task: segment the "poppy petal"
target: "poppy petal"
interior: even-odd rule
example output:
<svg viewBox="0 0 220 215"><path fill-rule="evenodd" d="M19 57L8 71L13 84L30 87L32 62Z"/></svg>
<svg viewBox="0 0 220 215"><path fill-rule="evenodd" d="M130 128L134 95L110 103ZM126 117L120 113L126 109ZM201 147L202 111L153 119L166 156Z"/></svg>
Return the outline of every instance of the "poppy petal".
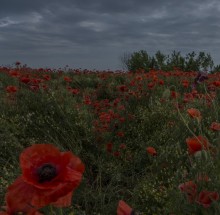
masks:
<svg viewBox="0 0 220 215"><path fill-rule="evenodd" d="M131 214L133 210L129 205L122 200L120 200L117 208L117 215L131 215Z"/></svg>

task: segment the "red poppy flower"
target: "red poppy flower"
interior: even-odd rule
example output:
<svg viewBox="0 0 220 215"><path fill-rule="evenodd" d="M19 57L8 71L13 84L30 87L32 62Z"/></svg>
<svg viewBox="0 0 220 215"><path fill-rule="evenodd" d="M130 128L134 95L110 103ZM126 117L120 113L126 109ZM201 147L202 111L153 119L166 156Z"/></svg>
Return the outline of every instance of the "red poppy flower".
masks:
<svg viewBox="0 0 220 215"><path fill-rule="evenodd" d="M184 96L183 103L188 103L193 101L194 99L194 97L192 93L184 93Z"/></svg>
<svg viewBox="0 0 220 215"><path fill-rule="evenodd" d="M11 70L10 72L9 70L9 75L12 77L19 77L20 75L20 73L19 72L15 70Z"/></svg>
<svg viewBox="0 0 220 215"><path fill-rule="evenodd" d="M72 79L70 77L66 76L64 77L64 81L66 81L68 83L72 82Z"/></svg>
<svg viewBox="0 0 220 215"><path fill-rule="evenodd" d="M26 184L23 180L21 175L20 177L16 179L14 183L8 187L8 190L6 194L6 212L0 212L0 215L8 215L19 214L19 212L23 214L24 213L30 215L38 215L42 214L37 211L38 208L34 207L30 205L30 201L33 195L33 186Z"/></svg>
<svg viewBox="0 0 220 215"><path fill-rule="evenodd" d="M112 154L116 157L118 157L122 154L118 151L116 151Z"/></svg>
<svg viewBox="0 0 220 215"><path fill-rule="evenodd" d="M126 149L126 145L122 143L123 144L120 144L119 148L122 149Z"/></svg>
<svg viewBox="0 0 220 215"><path fill-rule="evenodd" d="M72 89L71 92L74 96L75 95L79 94L80 90L78 89Z"/></svg>
<svg viewBox="0 0 220 215"><path fill-rule="evenodd" d="M84 99L84 104L89 105L93 104L92 103L92 102L89 96L85 96Z"/></svg>
<svg viewBox="0 0 220 215"><path fill-rule="evenodd" d="M183 79L182 84L184 87L185 88L187 88L189 85L189 81L188 80L184 80Z"/></svg>
<svg viewBox="0 0 220 215"><path fill-rule="evenodd" d="M220 85L220 81L214 81L213 84L217 87L219 87Z"/></svg>
<svg viewBox="0 0 220 215"><path fill-rule="evenodd" d="M110 123L111 121L111 114L103 112L101 112L99 116L100 121L103 123Z"/></svg>
<svg viewBox="0 0 220 215"><path fill-rule="evenodd" d="M211 207L210 206L213 201L217 201L219 199L219 195L218 192L207 191L205 190L200 192L198 197L197 202L198 203L202 205L203 205L204 209L205 208Z"/></svg>
<svg viewBox="0 0 220 215"><path fill-rule="evenodd" d="M21 77L20 80L22 82L26 84L27 84L31 81L29 77Z"/></svg>
<svg viewBox="0 0 220 215"><path fill-rule="evenodd" d="M106 144L106 150L111 153L113 148L113 143L110 142Z"/></svg>
<svg viewBox="0 0 220 215"><path fill-rule="evenodd" d="M10 93L14 93L18 91L18 88L15 86L7 86L6 89L7 92Z"/></svg>
<svg viewBox="0 0 220 215"><path fill-rule="evenodd" d="M195 118L199 118L197 119L201 120L201 113L198 109L192 108L188 109L187 111L190 116L190 117Z"/></svg>
<svg viewBox="0 0 220 215"><path fill-rule="evenodd" d="M220 131L220 123L214 122L213 121L210 127L210 129L212 129L214 131Z"/></svg>
<svg viewBox="0 0 220 215"><path fill-rule="evenodd" d="M118 86L119 91L123 92L127 92L128 90L127 86L125 85L120 85L122 86Z"/></svg>
<svg viewBox="0 0 220 215"><path fill-rule="evenodd" d="M20 156L20 164L22 171L22 177L25 183L32 186L34 188L33 192L33 196L31 204L38 207L42 207L53 202L57 202L60 198L65 197L65 200L69 200L70 194L80 184L85 167L79 158L75 156L70 152L61 152L54 146L50 144L37 144L32 146L25 149Z"/></svg>
<svg viewBox="0 0 220 215"><path fill-rule="evenodd" d="M208 175L203 173L199 173L196 178L196 181L200 182L198 181L203 181L207 182L211 180Z"/></svg>
<svg viewBox="0 0 220 215"><path fill-rule="evenodd" d="M51 77L50 75L43 75L44 80L48 81L52 78Z"/></svg>
<svg viewBox="0 0 220 215"><path fill-rule="evenodd" d="M179 97L180 94L174 91L171 91L171 96L172 98L176 98Z"/></svg>
<svg viewBox="0 0 220 215"><path fill-rule="evenodd" d="M196 153L197 151L201 151L202 149L207 150L208 150L209 146L209 142L208 142L207 138L206 138L202 136L198 136L198 137L187 138L186 141L188 148L188 150L189 154L193 154L192 155Z"/></svg>
<svg viewBox="0 0 220 215"><path fill-rule="evenodd" d="M155 83L151 82L149 83L148 83L147 87L148 85L148 89L153 89L153 88L155 85Z"/></svg>
<svg viewBox="0 0 220 215"><path fill-rule="evenodd" d="M154 147L147 147L146 149L147 153L153 156L157 155L157 153Z"/></svg>
<svg viewBox="0 0 220 215"><path fill-rule="evenodd" d="M183 183L179 185L179 189L182 190L180 191L186 194L189 202L191 203L194 202L197 194L197 186L193 181L189 181L184 183Z"/></svg>
<svg viewBox="0 0 220 215"><path fill-rule="evenodd" d="M117 136L120 137L124 137L125 136L124 132L120 131L118 133L117 131Z"/></svg>
<svg viewBox="0 0 220 215"><path fill-rule="evenodd" d="M117 211L117 215L130 215L134 214L134 212L132 208L122 200L120 200L118 204Z"/></svg>
<svg viewBox="0 0 220 215"><path fill-rule="evenodd" d="M159 80L159 84L162 85L164 85L164 80Z"/></svg>

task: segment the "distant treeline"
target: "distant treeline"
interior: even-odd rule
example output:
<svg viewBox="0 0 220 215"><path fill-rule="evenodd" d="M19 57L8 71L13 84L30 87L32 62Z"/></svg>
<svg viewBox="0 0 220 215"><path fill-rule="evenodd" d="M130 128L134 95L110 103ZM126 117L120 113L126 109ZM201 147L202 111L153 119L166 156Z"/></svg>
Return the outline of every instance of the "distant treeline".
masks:
<svg viewBox="0 0 220 215"><path fill-rule="evenodd" d="M121 60L126 69L134 72L140 69L144 69L147 73L150 69L154 69L166 71L171 71L175 68L178 68L183 71L198 71L205 70L211 72L216 72L220 71L220 65L214 65L214 62L210 54L208 54L204 52L199 52L197 55L194 51L185 55L186 56L182 56L180 52L174 51L170 55L166 55L159 51L158 50L154 56L150 56L145 50L140 50L140 51L129 54L125 53Z"/></svg>

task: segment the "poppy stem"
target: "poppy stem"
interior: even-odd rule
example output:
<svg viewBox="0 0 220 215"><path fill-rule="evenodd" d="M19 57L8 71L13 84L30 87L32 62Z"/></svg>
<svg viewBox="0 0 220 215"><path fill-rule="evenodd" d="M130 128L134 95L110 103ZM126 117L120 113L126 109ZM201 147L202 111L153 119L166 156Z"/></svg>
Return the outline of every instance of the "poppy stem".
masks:
<svg viewBox="0 0 220 215"><path fill-rule="evenodd" d="M202 135L201 122L201 118L196 118L198 125L200 134Z"/></svg>
<svg viewBox="0 0 220 215"><path fill-rule="evenodd" d="M54 215L53 207L54 206L50 205L50 211L51 213L49 214Z"/></svg>
<svg viewBox="0 0 220 215"><path fill-rule="evenodd" d="M189 127L181 113L180 112L178 107L177 110L178 108L178 112L184 123L187 128L190 132L191 134L192 132L192 135L196 137L196 135ZM197 139L198 139L198 138L197 137Z"/></svg>
<svg viewBox="0 0 220 215"><path fill-rule="evenodd" d="M60 215L63 215L63 212L61 207L60 210Z"/></svg>

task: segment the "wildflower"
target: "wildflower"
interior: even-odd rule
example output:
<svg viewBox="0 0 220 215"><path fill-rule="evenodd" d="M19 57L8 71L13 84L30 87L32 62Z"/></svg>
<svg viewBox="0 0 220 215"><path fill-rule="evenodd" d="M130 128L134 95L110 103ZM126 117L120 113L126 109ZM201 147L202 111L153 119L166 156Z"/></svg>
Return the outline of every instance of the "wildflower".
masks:
<svg viewBox="0 0 220 215"><path fill-rule="evenodd" d="M118 131L120 132L117 132L117 136L120 137L124 137L125 135L126 134L122 131Z"/></svg>
<svg viewBox="0 0 220 215"><path fill-rule="evenodd" d="M15 70L11 70L10 72L9 70L9 75L12 77L19 77L20 75L20 73L19 72Z"/></svg>
<svg viewBox="0 0 220 215"><path fill-rule="evenodd" d="M208 79L208 77L207 72L199 72L197 76L194 80L193 85L192 83L192 87L194 90L197 85L198 84L199 84Z"/></svg>
<svg viewBox="0 0 220 215"><path fill-rule="evenodd" d="M135 213L133 209L126 203L122 200L120 200L118 204L117 211L117 215L135 215Z"/></svg>
<svg viewBox="0 0 220 215"><path fill-rule="evenodd" d="M199 194L197 201L197 203L203 205L204 209L205 208L211 207L210 206L213 201L217 201L219 199L219 195L218 192L214 192L205 190L203 192L202 190Z"/></svg>
<svg viewBox="0 0 220 215"><path fill-rule="evenodd" d="M126 145L123 143L121 144L120 144L119 148L122 149L126 149Z"/></svg>
<svg viewBox="0 0 220 215"><path fill-rule="evenodd" d="M184 93L184 97L183 102L186 103L192 102L194 99L194 97L192 93Z"/></svg>
<svg viewBox="0 0 220 215"><path fill-rule="evenodd" d="M81 160L70 152L61 152L54 146L50 144L36 144L27 148L21 153L20 158L20 164L22 171L22 176L18 177L14 183L9 187L6 195L6 199L8 202L8 208L11 208L10 204L14 210L22 211L27 210L26 206L31 207L31 209L37 209L45 206L49 204L59 207L65 207L70 205L71 203L72 194L76 187L80 184L85 167Z"/></svg>
<svg viewBox="0 0 220 215"><path fill-rule="evenodd" d="M147 153L153 156L157 155L157 153L154 147L147 147L146 149Z"/></svg>
<svg viewBox="0 0 220 215"><path fill-rule="evenodd" d="M113 148L113 144L110 142L106 144L106 150L111 153Z"/></svg>
<svg viewBox="0 0 220 215"><path fill-rule="evenodd" d="M72 82L72 79L70 77L66 76L64 77L64 81L66 81L68 83Z"/></svg>
<svg viewBox="0 0 220 215"><path fill-rule="evenodd" d="M155 83L151 82L149 83L148 83L147 87L148 85L148 89L153 89L153 88L155 85Z"/></svg>
<svg viewBox="0 0 220 215"><path fill-rule="evenodd" d="M196 118L200 120L201 120L202 116L201 117L201 113L198 109L192 108L188 109L187 111L191 118Z"/></svg>
<svg viewBox="0 0 220 215"><path fill-rule="evenodd" d="M211 181L211 180L208 175L203 173L199 173L196 177L196 181L199 181L197 182L202 181L206 182Z"/></svg>
<svg viewBox="0 0 220 215"><path fill-rule="evenodd" d="M122 154L118 151L116 151L112 154L116 157L118 157Z"/></svg>
<svg viewBox="0 0 220 215"><path fill-rule="evenodd" d="M164 85L164 80L159 80L159 85Z"/></svg>
<svg viewBox="0 0 220 215"><path fill-rule="evenodd" d="M124 117L120 117L119 120L121 123L125 122L125 118Z"/></svg>
<svg viewBox="0 0 220 215"><path fill-rule="evenodd" d="M214 131L220 131L220 123L214 122L213 121L210 127L210 129L212 129Z"/></svg>
<svg viewBox="0 0 220 215"><path fill-rule="evenodd" d="M110 123L111 121L111 114L103 112L102 111L99 115L99 120L103 123Z"/></svg>
<svg viewBox="0 0 220 215"><path fill-rule="evenodd" d="M118 85L118 90L121 92L127 92L128 91L128 87L125 85L120 85L119 87Z"/></svg>
<svg viewBox="0 0 220 215"><path fill-rule="evenodd" d="M203 82L203 81L208 79L208 75L207 72L199 72L197 76L194 81L195 83L199 83Z"/></svg>
<svg viewBox="0 0 220 215"><path fill-rule="evenodd" d="M89 96L85 96L84 99L84 104L89 105L93 104L92 103L92 102Z"/></svg>
<svg viewBox="0 0 220 215"><path fill-rule="evenodd" d="M193 181L189 181L184 183L183 183L179 185L179 187L180 191L186 194L188 199L189 203L193 203L195 201L197 193L197 186Z"/></svg>
<svg viewBox="0 0 220 215"><path fill-rule="evenodd" d="M180 96L180 94L178 92L172 91L171 90L170 95L171 97L175 99L176 98Z"/></svg>
<svg viewBox="0 0 220 215"><path fill-rule="evenodd" d="M0 215L11 215L18 214L37 215L42 215L36 210L39 209L30 205L30 199L32 198L32 194L33 190L32 186L25 183L24 182L22 178L23 177L18 177L13 184L8 187L8 191L6 195L6 203L5 212L0 212Z"/></svg>
<svg viewBox="0 0 220 215"><path fill-rule="evenodd" d="M27 84L31 81L29 77L21 77L20 80L20 82Z"/></svg>
<svg viewBox="0 0 220 215"><path fill-rule="evenodd" d="M183 87L186 88L189 86L189 81L187 80L183 80L182 83Z"/></svg>
<svg viewBox="0 0 220 215"><path fill-rule="evenodd" d="M80 90L79 92L79 89L72 89L71 92L74 96L75 95L79 94Z"/></svg>
<svg viewBox="0 0 220 215"><path fill-rule="evenodd" d="M189 154L194 155L197 151L201 151L202 149L207 150L209 148L209 144L208 140L204 137L203 136L199 136L197 137L187 138L186 141L188 148L188 150Z"/></svg>
<svg viewBox="0 0 220 215"><path fill-rule="evenodd" d="M220 81L215 81L214 80L213 85L215 85L215 87L219 87L220 85Z"/></svg>
<svg viewBox="0 0 220 215"><path fill-rule="evenodd" d="M9 93L14 93L18 91L18 88L15 86L10 86L12 85L6 87L6 91Z"/></svg>
<svg viewBox="0 0 220 215"><path fill-rule="evenodd" d="M51 76L49 75L43 75L44 80L48 81L51 80Z"/></svg>

